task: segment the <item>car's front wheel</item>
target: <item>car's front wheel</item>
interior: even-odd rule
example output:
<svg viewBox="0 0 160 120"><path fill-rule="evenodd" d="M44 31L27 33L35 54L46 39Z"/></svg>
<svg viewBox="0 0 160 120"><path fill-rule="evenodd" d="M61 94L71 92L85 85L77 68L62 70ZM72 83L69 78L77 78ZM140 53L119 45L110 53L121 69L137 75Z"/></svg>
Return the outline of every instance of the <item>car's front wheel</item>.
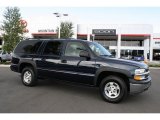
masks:
<svg viewBox="0 0 160 120"><path fill-rule="evenodd" d="M22 71L21 75L22 83L26 86L34 86L38 83L37 82L36 76L34 70L30 67L25 67Z"/></svg>
<svg viewBox="0 0 160 120"><path fill-rule="evenodd" d="M125 97L126 99L127 93L127 87L125 82L120 77L114 76L109 76L105 78L104 78L101 83L100 86L100 93L102 97L105 101L113 103L117 103L124 99Z"/></svg>

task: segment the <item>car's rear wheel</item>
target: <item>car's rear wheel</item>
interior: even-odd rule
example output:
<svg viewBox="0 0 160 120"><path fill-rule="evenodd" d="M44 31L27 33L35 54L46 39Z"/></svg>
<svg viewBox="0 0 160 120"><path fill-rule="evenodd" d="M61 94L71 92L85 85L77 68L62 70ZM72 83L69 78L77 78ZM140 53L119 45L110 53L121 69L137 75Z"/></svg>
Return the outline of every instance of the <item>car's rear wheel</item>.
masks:
<svg viewBox="0 0 160 120"><path fill-rule="evenodd" d="M37 80L34 70L30 67L25 67L22 71L21 75L22 83L26 86L35 86L37 84Z"/></svg>
<svg viewBox="0 0 160 120"><path fill-rule="evenodd" d="M127 87L125 82L120 77L114 76L109 76L105 78L104 78L101 83L100 86L100 93L102 97L105 101L113 103L117 103L124 99L125 97L126 99L127 93Z"/></svg>

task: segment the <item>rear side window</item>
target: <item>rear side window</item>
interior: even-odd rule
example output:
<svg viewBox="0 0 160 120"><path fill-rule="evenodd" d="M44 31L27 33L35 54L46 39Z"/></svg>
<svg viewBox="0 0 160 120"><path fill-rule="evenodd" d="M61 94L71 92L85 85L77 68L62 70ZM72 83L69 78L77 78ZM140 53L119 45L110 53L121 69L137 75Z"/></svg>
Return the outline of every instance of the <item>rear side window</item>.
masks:
<svg viewBox="0 0 160 120"><path fill-rule="evenodd" d="M61 52L62 44L62 42L56 41L49 41L46 46L43 54L46 55L58 55L59 56Z"/></svg>
<svg viewBox="0 0 160 120"><path fill-rule="evenodd" d="M19 43L14 52L15 53L24 53L31 54L35 54L42 43L42 41L34 40L25 40L27 41L23 41Z"/></svg>

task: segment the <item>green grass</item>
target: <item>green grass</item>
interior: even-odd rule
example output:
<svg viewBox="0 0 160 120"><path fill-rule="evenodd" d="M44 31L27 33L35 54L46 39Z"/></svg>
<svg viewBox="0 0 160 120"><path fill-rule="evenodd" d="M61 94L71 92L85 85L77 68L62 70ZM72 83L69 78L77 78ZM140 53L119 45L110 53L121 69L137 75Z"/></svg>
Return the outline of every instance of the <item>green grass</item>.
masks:
<svg viewBox="0 0 160 120"><path fill-rule="evenodd" d="M1 64L6 65L10 65L11 63L11 61L7 61L5 62L0 62L0 65L3 65Z"/></svg>
<svg viewBox="0 0 160 120"><path fill-rule="evenodd" d="M160 64L149 64L149 67L160 67Z"/></svg>

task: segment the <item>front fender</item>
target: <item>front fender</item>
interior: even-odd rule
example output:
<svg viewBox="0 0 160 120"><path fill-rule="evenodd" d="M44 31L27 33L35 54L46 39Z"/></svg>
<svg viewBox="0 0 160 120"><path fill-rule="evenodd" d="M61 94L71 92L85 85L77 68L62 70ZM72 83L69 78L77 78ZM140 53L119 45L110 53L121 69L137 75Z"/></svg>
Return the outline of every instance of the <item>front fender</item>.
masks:
<svg viewBox="0 0 160 120"><path fill-rule="evenodd" d="M94 85L98 84L97 83L98 78L101 73L104 72L108 72L119 73L124 75L128 77L129 78L133 77L132 76L131 72L130 71L118 68L108 67L109 66L105 67L101 67L96 71L94 81Z"/></svg>

